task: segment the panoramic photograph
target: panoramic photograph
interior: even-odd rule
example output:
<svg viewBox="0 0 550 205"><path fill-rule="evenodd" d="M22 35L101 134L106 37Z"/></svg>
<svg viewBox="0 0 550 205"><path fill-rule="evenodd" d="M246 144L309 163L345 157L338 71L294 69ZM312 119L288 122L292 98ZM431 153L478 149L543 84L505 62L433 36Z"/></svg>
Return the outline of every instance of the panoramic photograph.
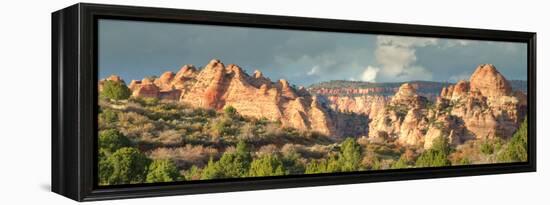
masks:
<svg viewBox="0 0 550 205"><path fill-rule="evenodd" d="M262 177L355 172L527 162L527 104L527 43L508 42L296 30L100 19L98 23L98 87L97 182L99 186Z"/></svg>

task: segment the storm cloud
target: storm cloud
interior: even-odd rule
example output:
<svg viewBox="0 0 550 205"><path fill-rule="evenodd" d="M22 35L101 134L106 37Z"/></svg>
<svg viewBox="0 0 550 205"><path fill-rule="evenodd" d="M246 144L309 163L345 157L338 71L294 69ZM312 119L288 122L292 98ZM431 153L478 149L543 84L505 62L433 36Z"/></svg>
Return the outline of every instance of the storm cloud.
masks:
<svg viewBox="0 0 550 205"><path fill-rule="evenodd" d="M479 64L492 63L509 79L525 80L527 73L527 44L500 42L389 36L328 32L202 25L114 20L100 20L98 29L99 67L99 77L104 78L112 74L120 75L124 80L141 79L146 76L159 75L165 71L177 71L182 65L191 64L201 67L214 58L220 59L224 64L237 64L249 73L257 69L273 80L286 79L293 84L307 86L314 83L331 80L357 80L383 82L389 82L415 80L426 80L452 82L468 77Z"/></svg>

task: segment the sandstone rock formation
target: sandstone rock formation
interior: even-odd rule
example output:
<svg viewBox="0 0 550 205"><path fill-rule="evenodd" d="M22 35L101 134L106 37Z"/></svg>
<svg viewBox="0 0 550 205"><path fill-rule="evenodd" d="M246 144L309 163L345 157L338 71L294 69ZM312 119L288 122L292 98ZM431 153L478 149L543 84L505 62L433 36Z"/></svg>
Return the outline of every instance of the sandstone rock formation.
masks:
<svg viewBox="0 0 550 205"><path fill-rule="evenodd" d="M479 91L483 96L490 97L509 96L512 90L510 85L508 81L504 77L502 74L500 74L492 64L483 64L478 66L478 67L472 75L470 79L470 86L472 91Z"/></svg>
<svg viewBox="0 0 550 205"><path fill-rule="evenodd" d="M471 139L482 139L500 137L507 138L513 134L525 116L526 105L526 95L519 91L512 92L510 85L503 75L499 73L493 65L483 64L478 67L472 75L469 82L461 81L443 88L440 97L436 98L435 103L430 103L424 98L417 95L413 85L403 84L385 107L374 116L369 124L369 138L386 137L390 139L395 139L402 144L423 147L428 150L432 145L433 140L439 137L447 137L451 145L457 145Z"/></svg>
<svg viewBox="0 0 550 205"><path fill-rule="evenodd" d="M367 135L370 139L395 141L401 144L421 147L428 149L432 146L433 140L439 137L447 137L452 145L458 145L468 140L511 136L525 116L527 108L527 97L524 92L512 90L509 82L496 69L493 65L487 64L480 65L471 76L470 81L460 81L453 85L442 87L439 96L429 97L424 96L417 90L422 87L424 94L444 84L427 82L402 83L396 90L390 86L362 88L331 87L295 88L287 81L283 79L274 82L256 70L250 76L237 65L230 64L226 66L219 60L213 59L204 68L199 70L192 65L185 65L177 73L165 72L160 77L152 79L132 80L128 86L134 97L146 97L177 101L196 107L220 110L231 105L242 115L257 118L264 118L274 121L280 121L283 126L318 132L333 137L353 136L357 137ZM119 76L112 76L99 82L100 90L103 83L108 80L125 83ZM395 94L389 95L390 90Z"/></svg>
<svg viewBox="0 0 550 205"><path fill-rule="evenodd" d="M167 100L175 100L192 106L219 110L229 106L234 107L241 115L258 118L264 118L274 121L280 121L283 126L291 127L301 130L309 130L337 138L343 134L336 131L336 124L331 118L335 115L330 113L327 105L311 95L303 88L298 90L292 87L289 82L283 79L273 82L264 76L260 71L255 71L251 77L238 66L233 64L225 65L217 59L213 59L203 69L197 70L193 65L185 65L177 73L165 72L159 78L151 79L144 79L140 81L132 81L129 86L134 97L152 97Z"/></svg>
<svg viewBox="0 0 550 205"><path fill-rule="evenodd" d="M410 145L416 145L424 142L423 139L427 129L428 123L426 116L427 111L426 106L428 100L424 97L418 95L415 88L409 84L405 83L399 89L396 94L392 97L390 102L386 105L374 116L373 115L369 124L369 138L380 138L397 139L399 143Z"/></svg>
<svg viewBox="0 0 550 205"><path fill-rule="evenodd" d="M451 115L456 116L463 120L468 131L472 133L477 138L482 138L509 137L513 134L524 117L527 104L526 103L526 95L518 91L513 93L509 83L502 74L500 74L492 64L481 64L474 72L471 77L469 82L462 81L456 84L452 94L442 95L442 97L452 102L451 106L447 107ZM456 91L458 86L466 88Z"/></svg>

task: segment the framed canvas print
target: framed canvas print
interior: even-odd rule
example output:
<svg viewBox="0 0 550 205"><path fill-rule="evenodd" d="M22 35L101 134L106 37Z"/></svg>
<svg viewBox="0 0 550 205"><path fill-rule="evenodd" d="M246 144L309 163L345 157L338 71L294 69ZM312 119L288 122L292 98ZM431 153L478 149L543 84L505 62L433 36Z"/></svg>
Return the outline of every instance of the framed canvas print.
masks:
<svg viewBox="0 0 550 205"><path fill-rule="evenodd" d="M52 13L52 191L80 201L293 187L525 172L536 171L535 130L536 122L535 33L324 19L157 8L88 4L78 4Z"/></svg>

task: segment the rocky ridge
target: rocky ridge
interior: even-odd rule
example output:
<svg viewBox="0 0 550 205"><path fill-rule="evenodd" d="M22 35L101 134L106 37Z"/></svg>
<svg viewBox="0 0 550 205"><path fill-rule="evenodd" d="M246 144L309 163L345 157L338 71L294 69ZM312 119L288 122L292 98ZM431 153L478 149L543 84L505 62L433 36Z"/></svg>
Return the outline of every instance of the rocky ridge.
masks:
<svg viewBox="0 0 550 205"><path fill-rule="evenodd" d="M228 106L234 107L241 115L258 118L265 118L272 121L280 121L283 126L292 127L297 129L317 132L328 136L339 137L343 135L335 126L339 124L331 120L337 117L326 105L303 88L294 88L284 79L273 82L259 71L255 71L251 77L238 66L233 64L225 66L220 60L212 59L201 71L190 65L184 65L178 73L164 72L159 78L136 81L131 81L128 87L132 92L132 97L157 98L164 100L175 100L196 107L220 110Z"/></svg>
<svg viewBox="0 0 550 205"><path fill-rule="evenodd" d="M525 116L526 105L526 96L519 91L513 92L507 80L490 64L481 64L471 76L470 81L460 81L453 85L443 88L439 97L432 103L417 95L415 89L408 84L403 84L387 105L374 116L369 124L369 137L374 138L396 139L401 144L430 148L434 139L440 136L448 137L450 144L457 145L471 139L489 139L497 137L507 138L513 134Z"/></svg>

